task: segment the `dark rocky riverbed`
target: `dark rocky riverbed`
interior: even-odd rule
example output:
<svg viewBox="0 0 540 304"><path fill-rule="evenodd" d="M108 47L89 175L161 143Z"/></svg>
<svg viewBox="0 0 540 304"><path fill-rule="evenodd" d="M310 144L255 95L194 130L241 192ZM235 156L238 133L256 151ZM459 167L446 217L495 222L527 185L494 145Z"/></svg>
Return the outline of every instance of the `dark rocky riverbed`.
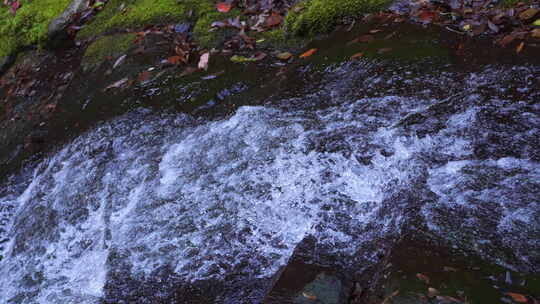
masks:
<svg viewBox="0 0 540 304"><path fill-rule="evenodd" d="M235 65L216 55L209 71L180 77L180 70L158 64L168 49L149 36L147 44L156 46L143 56L128 55L125 63L114 69L115 57L88 73L79 68L81 54L47 54L28 59L29 69L40 75L25 93L9 97L2 126L2 185L0 189L0 299L7 303L448 303L511 303L519 293L531 304L539 297L540 173L540 64L532 48L517 56L513 50L493 49L492 44L442 32L401 25L384 31L398 33L394 40L381 39L369 45L347 43L370 28L338 32L309 46L320 50L315 56L283 66L280 61ZM128 89L104 89L124 77L135 81ZM3 76L18 82L20 70ZM367 56L351 61L350 56L361 51ZM136 80L145 71L152 73L148 79Z"/></svg>

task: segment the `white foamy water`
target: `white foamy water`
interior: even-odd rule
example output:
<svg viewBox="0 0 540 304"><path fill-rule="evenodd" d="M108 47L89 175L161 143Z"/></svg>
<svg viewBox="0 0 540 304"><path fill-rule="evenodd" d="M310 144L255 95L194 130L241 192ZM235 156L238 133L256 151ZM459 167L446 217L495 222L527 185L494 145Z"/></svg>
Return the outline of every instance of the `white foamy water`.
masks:
<svg viewBox="0 0 540 304"><path fill-rule="evenodd" d="M319 247L317 253L340 256L368 264L375 261L381 240L390 241L400 235L409 220L420 217L431 232L505 265L536 269L540 208L540 164L534 158L533 142L523 140L540 133L537 107L471 94L448 101L422 98L393 96L357 100L345 99L333 106L320 110L282 109L275 107L241 107L231 117L211 122L197 121L185 114L157 115L140 111L125 115L81 136L37 165L24 190L1 197L0 222L5 231L0 234L0 240L5 239L0 264L0 298L2 303L97 303L104 298L114 301L114 295L107 295L107 286L114 289L119 272L139 281L158 280L154 275L166 266L178 279L188 282L233 277L258 279L272 277L289 259L298 243L308 236L314 237ZM499 116L518 112L528 123L526 128L505 130ZM506 146L513 142L522 143L511 157ZM501 256L497 248L512 250L514 257ZM435 116L429 113L439 108L448 109ZM13 182L5 187L22 187Z"/></svg>

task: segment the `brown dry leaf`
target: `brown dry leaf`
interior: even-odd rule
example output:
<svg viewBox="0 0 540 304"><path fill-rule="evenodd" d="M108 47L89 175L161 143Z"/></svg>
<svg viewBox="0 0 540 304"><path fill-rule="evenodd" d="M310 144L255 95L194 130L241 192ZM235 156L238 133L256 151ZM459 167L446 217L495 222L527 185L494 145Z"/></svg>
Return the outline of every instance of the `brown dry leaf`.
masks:
<svg viewBox="0 0 540 304"><path fill-rule="evenodd" d="M358 52L360 53L357 53L351 56L350 59L353 60L361 57L365 55L364 54L363 52Z"/></svg>
<svg viewBox="0 0 540 304"><path fill-rule="evenodd" d="M150 77L150 75L151 75L149 71L144 71L140 73L137 79L139 82L143 82L147 81Z"/></svg>
<svg viewBox="0 0 540 304"><path fill-rule="evenodd" d="M418 279L426 283L427 284L431 283L430 282L430 281L429 277L421 273L417 273L416 276Z"/></svg>
<svg viewBox="0 0 540 304"><path fill-rule="evenodd" d="M193 74L195 72L199 69L196 68L191 66L187 67L185 69L180 75L182 77Z"/></svg>
<svg viewBox="0 0 540 304"><path fill-rule="evenodd" d="M358 42L367 43L374 41L374 36L370 35L363 35L358 38Z"/></svg>
<svg viewBox="0 0 540 304"><path fill-rule="evenodd" d="M277 26L281 24L283 20L283 17L280 15L274 12L266 19L266 26L269 27L273 27Z"/></svg>
<svg viewBox="0 0 540 304"><path fill-rule="evenodd" d="M535 16L540 12L540 10L535 8L530 8L524 11L519 14L519 18L524 21L527 20L531 19Z"/></svg>
<svg viewBox="0 0 540 304"><path fill-rule="evenodd" d="M399 290L397 290L383 300L384 301L380 303L382 304L386 304L390 303L391 299L397 295L399 294Z"/></svg>
<svg viewBox="0 0 540 304"><path fill-rule="evenodd" d="M209 60L210 56L210 54L211 53L207 52L203 54L202 54L199 61L198 66L199 69L206 70L208 69Z"/></svg>
<svg viewBox="0 0 540 304"><path fill-rule="evenodd" d="M396 31L393 32L384 37L385 40L388 40L394 37L397 33Z"/></svg>
<svg viewBox="0 0 540 304"><path fill-rule="evenodd" d="M540 39L540 28L536 28L538 29L534 29L531 31L531 35L533 38L537 38Z"/></svg>
<svg viewBox="0 0 540 304"><path fill-rule="evenodd" d="M525 45L524 41L523 43L522 41L516 48L516 53L518 53L519 54L523 49Z"/></svg>
<svg viewBox="0 0 540 304"><path fill-rule="evenodd" d="M302 292L302 295L309 300L313 301L317 300L317 297L314 295L304 292Z"/></svg>
<svg viewBox="0 0 540 304"><path fill-rule="evenodd" d="M428 296L430 297L434 297L440 294L440 292L436 289L432 287L429 287L428 290Z"/></svg>
<svg viewBox="0 0 540 304"><path fill-rule="evenodd" d="M317 48L313 48L309 50L300 55L299 58L306 58L312 56L317 50Z"/></svg>
<svg viewBox="0 0 540 304"><path fill-rule="evenodd" d="M511 297L515 302L522 303L527 303L528 301L528 300L524 295L517 293L507 292L505 294Z"/></svg>
<svg viewBox="0 0 540 304"><path fill-rule="evenodd" d="M501 46L506 46L512 42L513 42L516 37L515 35L510 34L505 36L498 42Z"/></svg>
<svg viewBox="0 0 540 304"><path fill-rule="evenodd" d="M277 53L276 57L281 60L288 60L294 55L289 52L283 52L278 54Z"/></svg>

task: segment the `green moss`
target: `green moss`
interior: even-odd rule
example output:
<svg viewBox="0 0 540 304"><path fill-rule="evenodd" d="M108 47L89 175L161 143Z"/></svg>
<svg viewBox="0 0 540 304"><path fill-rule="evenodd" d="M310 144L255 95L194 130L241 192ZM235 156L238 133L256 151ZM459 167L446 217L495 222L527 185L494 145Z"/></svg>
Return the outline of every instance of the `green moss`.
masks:
<svg viewBox="0 0 540 304"><path fill-rule="evenodd" d="M150 24L160 24L184 20L188 19L188 12L197 7L196 0L190 0L181 1L173 0L162 0L158 1L152 0L110 0L106 5L102 12L97 15L96 18L78 33L78 38L86 38L98 35L119 29L131 27L139 27Z"/></svg>
<svg viewBox="0 0 540 304"><path fill-rule="evenodd" d="M285 29L290 32L296 35L310 35L327 32L341 19L347 17L354 17L364 13L372 12L383 8L391 2L388 0L316 0L308 1L304 0L296 6L304 8L298 12L291 11L287 16L285 20Z"/></svg>
<svg viewBox="0 0 540 304"><path fill-rule="evenodd" d="M133 46L133 43L137 35L130 33L126 34L122 34L102 37L95 41L87 48L83 57L82 65L86 69L99 64L105 60L109 57L116 57L124 53Z"/></svg>
<svg viewBox="0 0 540 304"><path fill-rule="evenodd" d="M62 13L69 4L71 0L37 0L31 1L22 0L22 7L18 9L15 16L10 13L8 7L2 5L0 8L0 57L8 55L23 47L30 45L43 43L47 39L48 24Z"/></svg>
<svg viewBox="0 0 540 304"><path fill-rule="evenodd" d="M197 16L198 18L193 30L194 38L199 45L205 48L209 48L216 47L224 41L228 31L221 29L222 30L209 31L213 22L225 20L228 18L233 18L241 14L238 9L234 9L227 13L221 13L217 11L212 2L202 1L198 4Z"/></svg>

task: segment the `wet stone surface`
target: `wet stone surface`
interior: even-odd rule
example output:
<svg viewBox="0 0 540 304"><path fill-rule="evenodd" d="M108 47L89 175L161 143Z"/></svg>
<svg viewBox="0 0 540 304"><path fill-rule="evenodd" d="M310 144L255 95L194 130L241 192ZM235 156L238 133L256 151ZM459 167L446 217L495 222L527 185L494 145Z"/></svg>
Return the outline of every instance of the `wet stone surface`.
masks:
<svg viewBox="0 0 540 304"><path fill-rule="evenodd" d="M414 62L388 58L333 62L323 53L287 72L297 76L261 84L261 79L275 79L275 71L265 66L216 64L217 72L224 66L232 76L244 71L245 79L215 78L216 82L205 82L198 73L182 79L169 70L150 82L137 84L128 91L101 91L88 95L94 84L74 82L81 90L68 90L65 105L87 124L63 139L64 143L5 178L0 189L0 256L0 299L13 303L258 303L276 296L293 301L311 300L341 303L371 296L370 291L380 300L399 298L394 289L381 286L399 279L399 270L414 279L417 271L436 278L414 261L432 246L483 261L488 272L497 267L537 279L539 270L540 168L539 160L540 117L539 64L462 65L431 58ZM482 304L473 290L459 296L439 285L421 286L436 288L442 296L461 297ZM118 71L138 75L140 64L129 59ZM113 72L95 83L101 88L125 76ZM538 298L538 290L527 285L520 290L508 289ZM251 71L272 71L250 82ZM389 262L396 266L389 281L385 270ZM201 97L194 105L187 102L195 95ZM449 266L464 270L463 261ZM61 130L70 125L60 121L56 126ZM101 71L107 71L113 62L106 62ZM412 236L419 238L418 244L406 240ZM295 286L279 283L298 280Z"/></svg>

